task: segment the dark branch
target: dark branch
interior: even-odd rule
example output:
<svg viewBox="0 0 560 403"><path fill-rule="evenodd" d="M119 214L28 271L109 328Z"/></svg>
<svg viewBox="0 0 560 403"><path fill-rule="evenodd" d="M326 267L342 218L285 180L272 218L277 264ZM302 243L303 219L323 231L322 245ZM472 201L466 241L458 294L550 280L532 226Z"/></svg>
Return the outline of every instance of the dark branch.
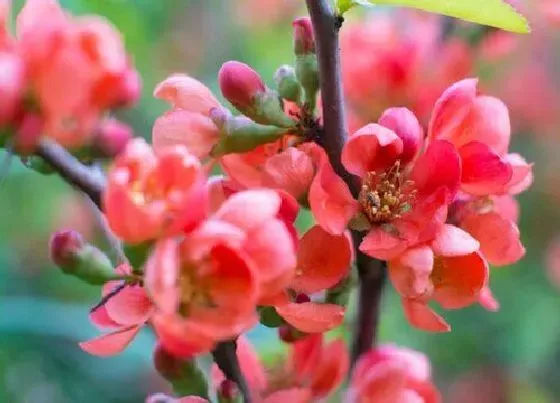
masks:
<svg viewBox="0 0 560 403"><path fill-rule="evenodd" d="M226 378L236 383L245 403L251 403L252 400L249 388L243 375L237 358L236 351L237 344L235 340L219 343L212 352L212 355L215 362L224 374Z"/></svg>
<svg viewBox="0 0 560 403"><path fill-rule="evenodd" d="M99 209L101 205L101 195L105 184L105 180L104 176L99 174L99 172L83 164L54 141L47 139L43 139L40 143L37 150L37 155L44 159L58 174L71 184L88 195Z"/></svg>
<svg viewBox="0 0 560 403"><path fill-rule="evenodd" d="M337 174L343 178L355 197L359 192L359 183L344 168L341 162L341 155L346 137L346 128L342 87L339 41L339 30L343 20L335 13L327 0L306 0L307 5L314 28L316 48L319 68L323 112L324 134L320 142L329 156L330 161ZM358 249L362 239L362 234L355 232L353 237L356 250L357 264L360 280L360 295L358 315L353 344L353 363L364 352L370 349L375 343L381 296L385 275L384 262L369 258L361 253Z"/></svg>

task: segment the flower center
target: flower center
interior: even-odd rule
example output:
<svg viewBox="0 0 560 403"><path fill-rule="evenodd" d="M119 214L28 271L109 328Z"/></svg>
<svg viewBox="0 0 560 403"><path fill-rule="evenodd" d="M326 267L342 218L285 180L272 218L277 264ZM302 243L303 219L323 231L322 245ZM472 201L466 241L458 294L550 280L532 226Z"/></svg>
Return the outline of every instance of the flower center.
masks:
<svg viewBox="0 0 560 403"><path fill-rule="evenodd" d="M388 170L382 173L378 173L374 171L368 173L364 179L358 200L362 207L363 212L371 224L378 224L389 223L395 219L400 218L402 214L409 210L415 198L416 190L413 190L414 183L409 180L403 180L403 174L400 167L400 161L397 160L393 166Z"/></svg>
<svg viewBox="0 0 560 403"><path fill-rule="evenodd" d="M180 295L180 313L186 317L189 316L194 308L204 306L208 307L213 305L209 295L202 279L198 278L194 272L192 267L183 267L178 279L178 283Z"/></svg>

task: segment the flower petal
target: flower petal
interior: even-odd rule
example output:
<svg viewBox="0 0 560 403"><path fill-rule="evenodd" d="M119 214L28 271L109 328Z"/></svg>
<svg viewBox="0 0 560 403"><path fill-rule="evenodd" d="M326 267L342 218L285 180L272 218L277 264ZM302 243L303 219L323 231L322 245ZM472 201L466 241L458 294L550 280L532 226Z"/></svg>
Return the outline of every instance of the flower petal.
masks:
<svg viewBox="0 0 560 403"><path fill-rule="evenodd" d="M153 310L153 305L151 301L148 297L145 289L140 286L127 286L118 293L109 299L105 305L108 313L111 318L118 323L124 326L133 325L140 325L146 322L149 318Z"/></svg>
<svg viewBox="0 0 560 403"><path fill-rule="evenodd" d="M250 230L260 225L278 214L281 203L281 199L277 192L270 190L248 190L233 194L221 207L215 214L216 218L232 224L244 230Z"/></svg>
<svg viewBox="0 0 560 403"><path fill-rule="evenodd" d="M402 163L407 164L416 158L422 147L424 136L422 126L412 111L406 108L388 108L382 115L379 120L379 124L395 132L403 143L403 151L400 157Z"/></svg>
<svg viewBox="0 0 560 403"><path fill-rule="evenodd" d="M525 254L525 248L521 242L519 229L515 223L495 212L491 212L486 214L472 214L466 217L461 223L461 227L471 234L475 238L480 242L480 249L490 264L497 266L505 266L518 262Z"/></svg>
<svg viewBox="0 0 560 403"><path fill-rule="evenodd" d="M359 247L360 251L369 256L381 260L390 260L396 257L406 249L409 245L408 240L392 234L380 227L376 227L371 229L367 235L363 239Z"/></svg>
<svg viewBox="0 0 560 403"><path fill-rule="evenodd" d="M133 339L140 329L140 326L131 326L123 328L111 333L102 335L94 339L79 343L80 348L90 354L103 357L115 355L123 351Z"/></svg>
<svg viewBox="0 0 560 403"><path fill-rule="evenodd" d="M412 326L421 330L432 332L448 332L452 330L444 319L433 311L429 306L421 302L417 302L409 299L403 298L402 301L404 312L407 319Z"/></svg>
<svg viewBox="0 0 560 403"><path fill-rule="evenodd" d="M455 226L448 224L443 224L436 234L431 244L431 246L435 254L439 256L461 256L470 254L478 250L480 246L479 242L475 239L467 232Z"/></svg>
<svg viewBox="0 0 560 403"><path fill-rule="evenodd" d="M289 147L284 151L268 158L264 166L263 179L264 186L272 188L284 190L297 199L306 194L309 190L315 171L312 159L305 153L293 147Z"/></svg>
<svg viewBox="0 0 560 403"><path fill-rule="evenodd" d="M387 168L393 165L400 156L403 150L403 141L399 138L395 132L383 126L376 124L368 124L359 130L350 137L344 146L342 153L342 162L347 171L360 177L364 177L368 172L377 171L383 171Z"/></svg>
<svg viewBox="0 0 560 403"><path fill-rule="evenodd" d="M198 158L204 158L208 156L213 146L218 142L219 134L218 128L214 124L209 118L201 114L179 109L175 109L164 114L156 119L152 131L152 141L154 149L157 154L166 148L178 145L186 146L189 151Z"/></svg>
<svg viewBox="0 0 560 403"><path fill-rule="evenodd" d="M433 273L434 291L433 297L444 309L457 309L466 307L478 301L481 290L487 285L489 274L489 270L487 262L479 253L475 252L465 256L443 257L437 257Z"/></svg>
<svg viewBox="0 0 560 403"><path fill-rule="evenodd" d="M493 294L490 288L487 286L481 290L479 297L479 301L480 305L484 307L487 311L496 312L500 309L500 303L496 299Z"/></svg>
<svg viewBox="0 0 560 403"><path fill-rule="evenodd" d="M304 234L299 244L297 254L297 267L296 276L292 282L290 288L302 293L311 294L321 291L334 286L343 278L348 274L352 257L351 242L348 236L344 235L331 235L320 227L316 225Z"/></svg>
<svg viewBox="0 0 560 403"><path fill-rule="evenodd" d="M319 364L315 369L310 387L312 391L314 398L322 398L326 397L332 392L337 389L345 377L350 367L350 358L346 346L342 340L335 340L323 347L321 354L321 359Z"/></svg>
<svg viewBox="0 0 560 403"><path fill-rule="evenodd" d="M291 388L277 391L271 394L263 400L263 403L284 403L288 402L293 403L312 403L312 395L310 390L302 388Z"/></svg>
<svg viewBox="0 0 560 403"><path fill-rule="evenodd" d="M400 295L406 298L418 298L429 294L432 290L432 284L430 278L432 272L434 261L434 255L431 249L425 245L420 247L412 248L399 255L396 259L389 261L388 267L388 271L391 282Z"/></svg>
<svg viewBox="0 0 560 403"><path fill-rule="evenodd" d="M306 333L322 333L332 329L343 323L345 309L341 306L333 304L320 304L312 302L305 303L291 303L281 306L277 306L276 310L280 316L285 319L287 323L299 330Z"/></svg>
<svg viewBox="0 0 560 403"><path fill-rule="evenodd" d="M181 108L188 111L207 115L212 108L219 107L220 103L216 99L210 90L203 84L194 78L181 74L174 74L169 77L158 85L154 91L154 97L169 102L175 108Z"/></svg>

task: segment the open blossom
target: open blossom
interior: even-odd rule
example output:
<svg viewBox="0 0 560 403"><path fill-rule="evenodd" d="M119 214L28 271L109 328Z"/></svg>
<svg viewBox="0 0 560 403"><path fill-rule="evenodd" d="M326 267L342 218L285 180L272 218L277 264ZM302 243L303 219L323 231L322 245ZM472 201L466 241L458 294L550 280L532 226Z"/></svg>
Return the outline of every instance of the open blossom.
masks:
<svg viewBox="0 0 560 403"><path fill-rule="evenodd" d="M429 301L434 300L446 309L460 309L479 301L480 293L487 284L488 280L488 265L479 252L479 243L466 232L449 224L445 224L439 229L431 243L408 249L394 259L388 262L389 274L392 283L401 296L406 317L413 326L423 330L437 332L450 330L449 325L427 305Z"/></svg>
<svg viewBox="0 0 560 403"><path fill-rule="evenodd" d="M182 74L176 74L169 77L158 85L153 93L155 97L166 101L171 105L172 109L158 118L154 124L152 135L153 145L156 151L175 145L185 145L191 153L201 159L208 156L213 146L217 143L219 136L219 130L210 118L210 111L221 106L212 93L205 85L193 78Z"/></svg>
<svg viewBox="0 0 560 403"><path fill-rule="evenodd" d="M451 220L474 236L481 244L481 251L491 264L504 265L515 263L525 254L525 250L519 239L519 231L517 227L517 210L516 201L510 196L525 191L532 184L532 165L528 163L518 154L508 153L511 131L507 107L497 98L478 94L477 81L472 78L458 82L445 91L436 104L429 129L429 140L446 139L455 145L461 158L462 171L461 180L461 188L464 194L457 200Z"/></svg>
<svg viewBox="0 0 560 403"><path fill-rule="evenodd" d="M119 155L109 170L107 187L103 194L103 209L109 224L114 233L126 242L137 243L152 240L158 237L175 235L197 224L206 215L205 179L199 160L183 146L169 148L156 155L148 144L142 139L134 139L128 143L123 153Z"/></svg>
<svg viewBox="0 0 560 403"><path fill-rule="evenodd" d="M80 146L87 142L104 110L114 108L134 102L138 98L140 86L138 75L131 65L123 45L123 41L119 33L108 21L93 16L73 17L64 12L56 0L28 0L17 18L16 30L18 39L16 46L23 58L33 95L37 101L44 124L45 133L65 146L72 147Z"/></svg>
<svg viewBox="0 0 560 403"><path fill-rule="evenodd" d="M241 369L247 380L253 396L257 401L265 403L272 403L289 401L295 403L309 403L326 398L340 386L349 368L349 355L347 349L342 340L337 340L326 342L322 335L318 334L309 336L290 345L288 357L282 362L269 369L265 369L251 345L246 339L239 338L237 348L237 355L240 363ZM224 379L222 372L215 365L212 370L213 374L213 383L218 386Z"/></svg>
<svg viewBox="0 0 560 403"><path fill-rule="evenodd" d="M384 260L392 259L409 247L429 240L444 221L447 213L447 205L453 200L458 188L461 171L459 157L452 144L444 140L433 141L417 158L422 131L414 115L409 110L389 110L392 120L384 119L378 124L369 124L352 135L344 146L342 157L342 161L347 171L361 178L362 184L358 200L360 207L360 229L368 231L360 246L360 250L370 256ZM327 227L330 220L338 219L339 212L335 211L331 214L316 217L320 225ZM391 127L384 127L384 123Z"/></svg>
<svg viewBox="0 0 560 403"><path fill-rule="evenodd" d="M284 222L276 217L282 204L278 194L270 190L237 192L226 200L218 210L197 227L188 232L180 239L163 239L158 241L146 268L146 286L157 307L153 322L161 342L169 351L179 355L187 355L210 350L215 342L231 338L246 330L256 323L255 309L260 299L279 292L293 279L296 263L292 235Z"/></svg>
<svg viewBox="0 0 560 403"><path fill-rule="evenodd" d="M428 132L428 140L446 139L456 146L461 157L462 170L461 189L471 195L480 195L518 193L526 189L531 184L532 166L517 154L508 154L511 131L508 108L497 98L478 94L477 79L467 79L458 82L447 89L438 100L434 108Z"/></svg>
<svg viewBox="0 0 560 403"><path fill-rule="evenodd" d="M108 356L120 353L134 338L142 326L148 322L153 312L153 305L144 288L139 285L128 285L107 300L105 304L97 308L90 316L92 322L101 329L108 329L112 331L94 339L80 343L80 347L85 351L91 354L101 356ZM122 285L119 281L109 281L103 288L103 296L106 296ZM124 264L116 268L117 273L123 275L131 275L131 269L128 265Z"/></svg>
<svg viewBox="0 0 560 403"><path fill-rule="evenodd" d="M393 345L383 345L362 355L355 365L345 403L365 403L369 402L382 403L436 403L440 402L441 398L431 379L431 368L427 357L419 352Z"/></svg>

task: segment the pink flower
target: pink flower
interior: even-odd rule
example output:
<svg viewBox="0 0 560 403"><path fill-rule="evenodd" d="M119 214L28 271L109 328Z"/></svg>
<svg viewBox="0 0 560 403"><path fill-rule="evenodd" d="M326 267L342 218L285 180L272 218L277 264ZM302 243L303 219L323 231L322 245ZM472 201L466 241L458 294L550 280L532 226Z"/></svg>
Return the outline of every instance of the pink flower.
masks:
<svg viewBox="0 0 560 403"><path fill-rule="evenodd" d="M24 60L33 95L37 100L45 123L44 127L47 135L68 147L77 147L87 143L103 110L115 108L134 101L138 96L140 86L136 72L131 68L120 34L109 22L98 17L83 17L75 18L65 13L56 0L28 0L18 17L16 27L18 38L17 47Z"/></svg>
<svg viewBox="0 0 560 403"><path fill-rule="evenodd" d="M452 144L444 140L432 142L415 161L411 162L421 143L421 131L410 111L401 110L384 116L391 116L391 124L395 131L378 124L369 124L352 135L343 148L342 161L347 171L361 178L362 183L358 201L361 208L358 225L360 229L369 231L360 246L360 250L367 255L383 260L388 260L396 257L408 247L429 240L437 229L445 220L448 203L452 201L457 191L461 171L459 157ZM320 225L324 225L320 217L316 217Z"/></svg>
<svg viewBox="0 0 560 403"><path fill-rule="evenodd" d="M211 349L215 342L233 337L248 329L256 322L255 309L260 300L279 293L293 279L296 263L292 234L283 220L278 218L282 204L280 196L275 192L269 190L240 192L232 195L207 219L191 230L185 233L181 240L163 239L159 241L147 265L145 275L146 285L158 309L153 322L161 341L169 351L179 355L187 355Z"/></svg>
<svg viewBox="0 0 560 403"><path fill-rule="evenodd" d="M361 356L353 371L348 393L344 402L349 403L364 403L368 402L383 403L407 402L430 403L437 403L441 401L439 393L431 381L431 370L429 362L426 356L416 351L391 345L384 345Z"/></svg>
<svg viewBox="0 0 560 403"><path fill-rule="evenodd" d="M109 298L105 304L94 311L90 316L92 322L101 329L113 329L110 333L105 334L91 340L80 343L80 347L85 351L91 354L101 356L110 356L122 352L134 338L142 326L150 320L153 312L153 306L144 288L139 285L128 285L113 296ZM110 281L103 288L103 296L106 296L122 285L116 281ZM128 265L124 264L114 270L120 274L131 274L131 269Z"/></svg>
<svg viewBox="0 0 560 403"><path fill-rule="evenodd" d="M516 200L508 195L503 196L483 197L475 197L459 200L454 204L453 213L450 219L480 242L480 250L489 263L495 266L504 266L513 264L520 260L525 254L525 249L520 239L520 232L517 225L519 207Z"/></svg>
<svg viewBox="0 0 560 403"><path fill-rule="evenodd" d="M529 182L531 175L531 165L527 164L520 156L507 154L511 133L508 109L499 99L488 96L478 95L477 80L473 79L468 79L456 83L446 90L436 103L429 126L428 140L444 139L450 141L456 146L461 157L462 168L461 187L464 192L474 195L500 194L511 193L513 189Z"/></svg>
<svg viewBox="0 0 560 403"><path fill-rule="evenodd" d="M174 145L185 145L191 153L199 158L207 158L213 146L217 143L219 136L219 130L210 118L210 111L221 106L209 89L203 84L191 77L184 75L177 74L169 77L158 85L153 93L155 97L169 102L173 109L158 118L154 125L152 135L153 146L156 152Z"/></svg>
<svg viewBox="0 0 560 403"><path fill-rule="evenodd" d="M114 162L108 174L108 184L103 196L103 210L107 218L109 225L116 235L127 242L138 243L165 236L177 234L196 225L206 215L206 198L202 168L198 159L181 146L169 148L156 155L143 139L135 139L129 142L125 150Z"/></svg>
<svg viewBox="0 0 560 403"><path fill-rule="evenodd" d="M296 55L303 55L315 52L315 45L313 27L310 17L301 17L294 20L293 24L294 30L294 46Z"/></svg>
<svg viewBox="0 0 560 403"><path fill-rule="evenodd" d="M401 296L406 317L412 326L423 330L435 332L450 331L449 325L427 305L430 300L437 301L444 309L459 309L470 305L478 301L481 292L488 283L488 265L478 251L479 243L466 232L448 224L444 224L440 229L432 241L428 244L410 248L388 263L390 280Z"/></svg>

